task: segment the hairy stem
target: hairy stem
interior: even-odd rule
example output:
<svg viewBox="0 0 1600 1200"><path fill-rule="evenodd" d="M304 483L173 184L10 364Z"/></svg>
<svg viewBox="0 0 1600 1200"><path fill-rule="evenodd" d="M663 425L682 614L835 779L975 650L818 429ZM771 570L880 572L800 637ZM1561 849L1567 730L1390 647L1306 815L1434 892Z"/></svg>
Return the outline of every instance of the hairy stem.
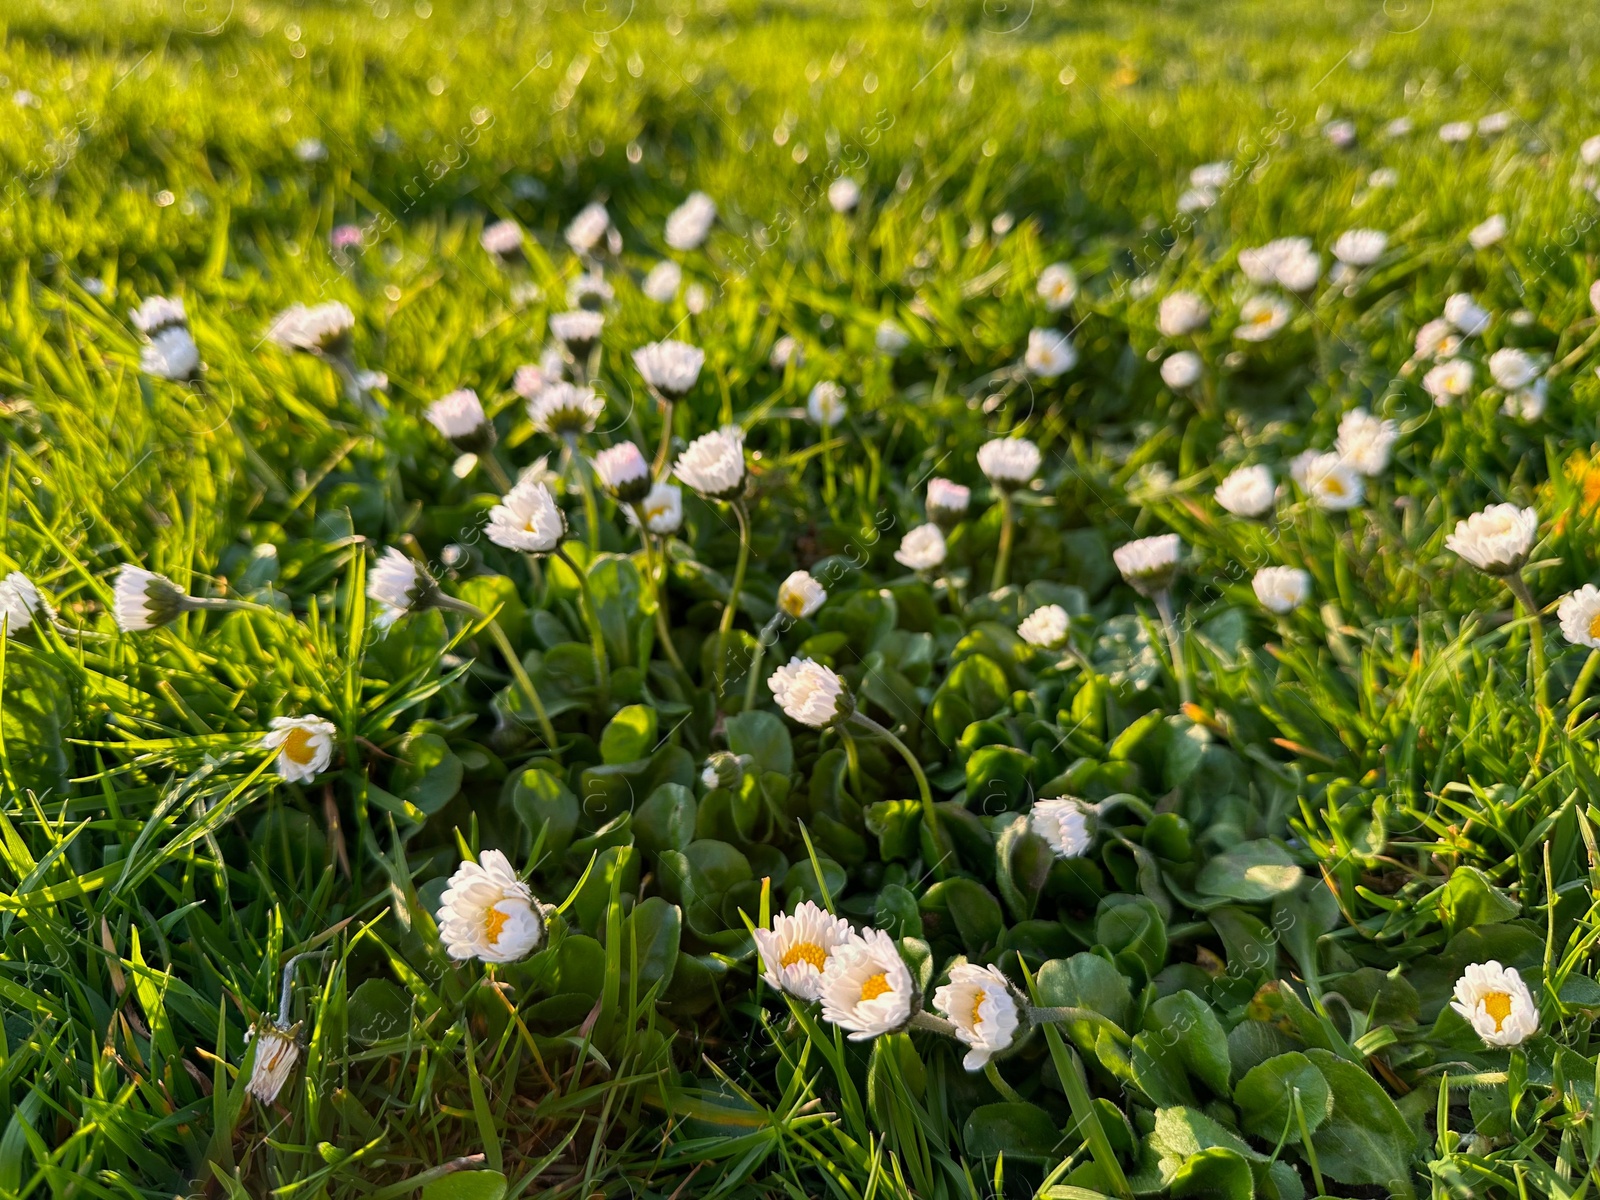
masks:
<svg viewBox="0 0 1600 1200"><path fill-rule="evenodd" d="M719 627L716 652L715 693L719 703L723 693L726 674L726 654L728 637L731 631L748 564L750 541L749 519L742 500L733 500L732 507L738 521L740 538L738 554L728 602L724 609Z"/></svg>
<svg viewBox="0 0 1600 1200"><path fill-rule="evenodd" d="M586 571L579 567L559 544L554 552L576 576L580 585L580 593L586 622L589 626L592 652L596 664L597 688L602 709L608 708L610 696L610 675L609 662L596 606L594 602Z"/></svg>
<svg viewBox="0 0 1600 1200"><path fill-rule="evenodd" d="M1519 570L1505 577L1506 584L1531 620L1530 640L1529 683L1534 691L1537 704L1541 710L1548 710L1548 676L1546 665L1543 625L1539 607Z"/></svg>
<svg viewBox="0 0 1600 1200"><path fill-rule="evenodd" d="M893 746L910 768L918 784L922 813L937 853L941 856L940 861L932 866L936 878L943 878L942 861L948 850L944 839L926 775L919 761L907 746L892 731L858 711L852 714L850 720L880 737Z"/></svg>
<svg viewBox="0 0 1600 1200"><path fill-rule="evenodd" d="M1002 522L996 558L991 583L991 591L996 591L1003 587L1007 580L1014 536L1014 508L1010 490L1003 488L999 492L999 500L1002 510Z"/></svg>
<svg viewBox="0 0 1600 1200"><path fill-rule="evenodd" d="M1179 688L1180 702L1186 706L1192 701L1192 689L1183 651L1181 635L1177 628L1172 608L1169 588L1163 588L1152 597L1162 624L1165 637L1168 643L1175 677Z"/></svg>

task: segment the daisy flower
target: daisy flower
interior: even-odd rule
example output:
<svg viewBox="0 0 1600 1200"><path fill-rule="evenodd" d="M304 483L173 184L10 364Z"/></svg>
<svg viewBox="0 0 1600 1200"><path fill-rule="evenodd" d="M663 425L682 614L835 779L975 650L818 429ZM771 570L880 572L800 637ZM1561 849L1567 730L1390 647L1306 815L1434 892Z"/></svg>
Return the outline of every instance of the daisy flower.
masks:
<svg viewBox="0 0 1600 1200"><path fill-rule="evenodd" d="M1519 1045L1537 1032L1539 1027L1538 1009L1527 986L1516 969L1502 966L1498 961L1470 964L1456 983L1451 1007L1470 1023L1487 1046L1501 1048Z"/></svg>
<svg viewBox="0 0 1600 1200"><path fill-rule="evenodd" d="M997 967L960 963L950 968L949 983L935 990L932 1001L934 1009L954 1025L956 1038L969 1048L962 1065L969 1072L981 1071L993 1057L1011 1048L1022 1025L1022 1010L1007 979Z"/></svg>
<svg viewBox="0 0 1600 1200"><path fill-rule="evenodd" d="M542 910L527 885L518 878L501 850L482 851L478 862L462 861L443 892L437 916L440 938L451 958L458 960L476 958L489 963L505 963L522 959L539 947L545 936L545 923Z"/></svg>
<svg viewBox="0 0 1600 1200"><path fill-rule="evenodd" d="M903 1028L911 1019L916 998L912 979L892 938L882 930L868 929L833 949L823 970L820 990L823 1018L849 1031L851 1041L860 1041Z"/></svg>
<svg viewBox="0 0 1600 1200"><path fill-rule="evenodd" d="M809 900L798 905L792 913L773 916L771 930L756 929L754 936L763 967L762 977L772 987L806 1001L818 1000L821 995L823 971L834 950L850 940L853 934L848 921L830 914Z"/></svg>
<svg viewBox="0 0 1600 1200"><path fill-rule="evenodd" d="M848 718L854 710L854 702L842 678L828 668L813 660L796 656L787 664L779 666L766 681L780 708L795 722L816 728L824 728Z"/></svg>
<svg viewBox="0 0 1600 1200"><path fill-rule="evenodd" d="M308 782L324 771L331 760L337 728L332 723L317 715L306 715L298 717L276 717L270 722L269 731L259 743L260 749L277 749L276 766L280 777L286 782Z"/></svg>

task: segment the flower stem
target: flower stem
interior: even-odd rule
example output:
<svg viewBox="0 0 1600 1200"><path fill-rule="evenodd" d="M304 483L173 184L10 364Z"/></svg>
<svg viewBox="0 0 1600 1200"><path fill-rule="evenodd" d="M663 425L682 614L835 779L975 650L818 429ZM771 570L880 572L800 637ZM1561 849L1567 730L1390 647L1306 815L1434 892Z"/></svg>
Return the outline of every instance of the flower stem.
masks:
<svg viewBox="0 0 1600 1200"><path fill-rule="evenodd" d="M995 1063L992 1059L984 1063L983 1071L987 1079L1007 1103L1022 1103L1022 1098L1001 1076Z"/></svg>
<svg viewBox="0 0 1600 1200"><path fill-rule="evenodd" d="M1091 1009L1079 1007L1064 1006L1060 1007L1029 1007L1028 1012L1029 1020L1034 1024L1073 1022L1081 1021L1094 1024L1102 1028L1115 1040L1124 1045L1132 1044L1129 1035L1111 1019Z"/></svg>
<svg viewBox="0 0 1600 1200"><path fill-rule="evenodd" d="M739 549L730 594L719 625L716 655L715 692L719 702L723 693L726 673L726 660L727 640L731 631L748 564L750 541L749 519L742 501L733 500L732 507L738 521L740 537Z"/></svg>
<svg viewBox="0 0 1600 1200"><path fill-rule="evenodd" d="M931 790L925 773L920 763L903 741L890 730L858 711L852 714L850 720L887 741L895 748L910 768L918 784L923 817L936 850L941 856L941 860L932 867L936 878L943 878L942 860L948 851L931 794Z"/></svg>
<svg viewBox="0 0 1600 1200"><path fill-rule="evenodd" d="M999 500L1002 510L1002 522L995 564L991 584L991 591L996 591L1003 587L1007 580L1014 536L1014 508L1010 490L1003 488L999 492Z"/></svg>
<svg viewBox="0 0 1600 1200"><path fill-rule="evenodd" d="M1600 671L1600 650L1592 650L1587 658L1571 691L1568 701L1569 712L1574 712L1583 701L1597 671Z"/></svg>
<svg viewBox="0 0 1600 1200"><path fill-rule="evenodd" d="M1520 570L1506 576L1505 581L1509 589L1531 619L1529 673L1538 706L1541 710L1548 710L1548 683L1542 620L1539 607L1532 595Z"/></svg>
<svg viewBox="0 0 1600 1200"><path fill-rule="evenodd" d="M661 579L657 578L653 542L646 524L642 506L636 506L640 537L645 556L645 572L650 588L655 607L655 622L657 635L669 660L676 669L687 672L672 640L664 601L665 545L662 550L663 567Z"/></svg>
<svg viewBox="0 0 1600 1200"><path fill-rule="evenodd" d="M748 712L754 707L758 684L761 678L760 671L768 639L776 637L778 625L782 616L781 612L775 614L762 629L756 641L756 647L748 669L744 697L743 711Z"/></svg>
<svg viewBox="0 0 1600 1200"><path fill-rule="evenodd" d="M536 689L498 620L490 617L480 609L464 601L455 601L456 605L464 606L459 610L486 622L486 628L503 656L512 675L531 705L542 734L553 755L559 761L560 753L558 740L552 724Z"/></svg>
<svg viewBox="0 0 1600 1200"><path fill-rule="evenodd" d="M562 546L558 545L554 552L578 578L586 622L590 628L591 647L596 666L597 678L597 689L602 710L609 705L610 693L610 677L609 662L596 606L594 602L586 571L579 568Z"/></svg>
<svg viewBox="0 0 1600 1200"><path fill-rule="evenodd" d="M658 449L652 465L651 475L654 480L662 480L670 456L673 424L674 406L672 401L656 392L656 397L662 409L662 430Z"/></svg>
<svg viewBox="0 0 1600 1200"><path fill-rule="evenodd" d="M480 454L480 460L502 494L508 493L512 490L514 483L494 448Z"/></svg>
<svg viewBox="0 0 1600 1200"><path fill-rule="evenodd" d="M1169 589L1163 587L1153 598L1171 654L1173 669L1179 688L1180 702L1186 705L1192 701L1192 691L1182 647L1182 640L1174 618Z"/></svg>
<svg viewBox="0 0 1600 1200"><path fill-rule="evenodd" d="M576 435L568 434L565 439L571 469L576 477L581 491L587 534L587 542L591 550L597 554L600 550L600 530L597 504L589 477L586 463L578 447Z"/></svg>

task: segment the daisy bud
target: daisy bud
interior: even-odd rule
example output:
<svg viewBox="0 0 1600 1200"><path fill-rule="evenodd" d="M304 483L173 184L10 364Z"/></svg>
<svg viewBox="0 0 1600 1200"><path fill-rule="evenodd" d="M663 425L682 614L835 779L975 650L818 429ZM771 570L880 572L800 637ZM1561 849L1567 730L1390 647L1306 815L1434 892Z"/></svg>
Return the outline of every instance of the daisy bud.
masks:
<svg viewBox="0 0 1600 1200"><path fill-rule="evenodd" d="M386 550L368 575L367 596L381 608L374 622L380 629L387 629L404 616L439 606L442 594L433 577L406 555L391 547Z"/></svg>
<svg viewBox="0 0 1600 1200"><path fill-rule="evenodd" d="M778 594L778 608L791 618L797 620L806 619L814 615L827 598L827 590L806 571L795 571L788 576L780 586Z"/></svg>
<svg viewBox="0 0 1600 1200"><path fill-rule="evenodd" d="M1214 496L1220 507L1234 515L1244 517L1259 517L1270 511L1274 502L1276 491L1271 471L1265 465L1254 465L1235 469L1216 488Z"/></svg>
<svg viewBox="0 0 1600 1200"><path fill-rule="evenodd" d="M595 202L582 209L565 231L565 240L579 254L589 254L605 236L610 226L609 214L603 204Z"/></svg>
<svg viewBox="0 0 1600 1200"><path fill-rule="evenodd" d="M1502 576L1516 573L1526 561L1537 537L1539 518L1534 508L1520 508L1511 504L1496 504L1457 523L1454 533L1446 537L1446 546L1479 570L1491 575Z"/></svg>
<svg viewBox="0 0 1600 1200"><path fill-rule="evenodd" d="M669 215L665 227L665 240L672 249L686 251L698 248L706 239L717 216L717 208L715 203L705 192L695 191Z"/></svg>
<svg viewBox="0 0 1600 1200"><path fill-rule="evenodd" d="M270 730L259 743L260 748L278 750L276 765L280 777L286 782L309 782L326 769L332 757L333 740L337 733L336 727L325 719L312 714L298 717L276 717L270 723Z"/></svg>
<svg viewBox="0 0 1600 1200"><path fill-rule="evenodd" d="M649 343L633 352L633 358L636 368L647 383L668 399L675 400L683 397L695 386L704 364L704 353L701 349L676 340Z"/></svg>
<svg viewBox="0 0 1600 1200"><path fill-rule="evenodd" d="M1180 351L1165 358L1160 367L1160 374L1164 383L1173 390L1181 390L1193 386L1201 377L1203 370L1203 364L1199 355L1192 351Z"/></svg>
<svg viewBox="0 0 1600 1200"><path fill-rule="evenodd" d="M935 989L932 1001L934 1009L954 1025L956 1038L969 1048L962 1065L969 1072L981 1071L992 1058L1007 1051L1017 1042L1019 1032L1026 1032L1022 1005L1003 973L997 967L960 963L950 968L949 983Z"/></svg>
<svg viewBox="0 0 1600 1200"><path fill-rule="evenodd" d="M577 358L585 358L600 339L604 324L604 316L600 313L582 309L551 315L548 320L549 333Z"/></svg>
<svg viewBox="0 0 1600 1200"><path fill-rule="evenodd" d="M768 679L767 683L781 709L795 722L821 729L837 724L849 718L854 712L854 701L843 679L830 669L810 659L795 657L789 663L778 667Z"/></svg>
<svg viewBox="0 0 1600 1200"><path fill-rule="evenodd" d="M593 432L597 421L605 413L605 401L590 387L581 387L562 380L547 385L528 402L527 409L530 419L536 430L557 439Z"/></svg>
<svg viewBox="0 0 1600 1200"><path fill-rule="evenodd" d="M678 486L663 481L654 484L635 508L625 510L629 521L637 525L642 518L645 528L659 536L668 536L675 533L681 528L683 519L682 492Z"/></svg>
<svg viewBox="0 0 1600 1200"><path fill-rule="evenodd" d="M940 477L933 477L928 484L925 505L928 519L947 532L964 519L970 504L970 489Z"/></svg>
<svg viewBox="0 0 1600 1200"><path fill-rule="evenodd" d="M32 624L37 615L43 614L46 620L53 620L54 614L48 603L43 600L33 582L21 571L13 571L0 581L0 625L4 626L6 634L13 637Z"/></svg>
<svg viewBox="0 0 1600 1200"><path fill-rule="evenodd" d="M493 447L495 440L494 428L487 418L477 394L473 389L463 388L451 392L432 403L425 412L426 419L444 437L462 452L484 453Z"/></svg>
<svg viewBox="0 0 1600 1200"><path fill-rule="evenodd" d="M516 221L507 219L488 224L481 233L480 242L484 250L498 261L502 263L519 260L523 255L523 234L521 228Z"/></svg>
<svg viewBox="0 0 1600 1200"><path fill-rule="evenodd" d="M297 1063L300 1053L298 1038L299 1026L283 1027L264 1016L247 1035L247 1039L254 1040L255 1048L252 1069L246 1085L246 1092L264 1105L274 1103Z"/></svg>
<svg viewBox="0 0 1600 1200"><path fill-rule="evenodd" d="M738 791L745 776L745 757L722 750L709 756L701 773L701 781L706 788L711 789L720 788L731 791Z"/></svg>
<svg viewBox="0 0 1600 1200"><path fill-rule="evenodd" d="M946 541L938 525L929 523L914 528L905 535L894 555L895 560L910 570L919 572L936 570L944 563L947 552Z"/></svg>
<svg viewBox="0 0 1600 1200"><path fill-rule="evenodd" d="M1078 280L1070 265L1063 262L1049 264L1040 274L1036 287L1037 293L1049 312L1059 312L1070 306L1078 293Z"/></svg>
<svg viewBox="0 0 1600 1200"><path fill-rule="evenodd" d="M1504 967L1497 961L1469 965L1456 983L1451 1007L1469 1022L1487 1046L1501 1048L1519 1045L1537 1032L1539 1027L1538 1009L1525 982L1515 968Z"/></svg>
<svg viewBox="0 0 1600 1200"><path fill-rule="evenodd" d="M792 913L773 916L771 930L754 930L754 936L763 966L762 977L770 986L802 1000L818 1000L821 995L824 969L834 951L855 936L846 920L828 913L809 899L798 905Z"/></svg>
<svg viewBox="0 0 1600 1200"><path fill-rule="evenodd" d="M1593 649L1600 649L1600 590L1590 583L1563 598L1558 607L1557 614L1563 635L1569 643Z"/></svg>
<svg viewBox="0 0 1600 1200"><path fill-rule="evenodd" d="M560 380L560 372L546 373L540 365L525 364L519 367L514 375L512 385L513 391L525 401L532 402L547 386Z"/></svg>
<svg viewBox="0 0 1600 1200"><path fill-rule="evenodd" d="M1071 797L1040 799L1034 804L1029 816L1029 830L1044 840L1058 858L1069 859L1083 856L1090 848L1092 841L1087 815L1081 803Z"/></svg>
<svg viewBox="0 0 1600 1200"><path fill-rule="evenodd" d="M1017 437L1003 437L984 443L977 451L978 465L985 475L995 486L1009 491L1026 485L1040 468L1042 457L1037 445L1028 439Z"/></svg>
<svg viewBox="0 0 1600 1200"><path fill-rule="evenodd" d="M642 453L634 443L624 442L598 452L591 461L603 489L621 503L631 505L643 500L649 492L651 484L649 466Z"/></svg>
<svg viewBox="0 0 1600 1200"><path fill-rule="evenodd" d="M1017 631L1019 636L1030 645L1047 650L1058 650L1067 643L1070 627L1070 620L1065 610L1058 605L1050 604L1036 609L1020 622Z"/></svg>
<svg viewBox="0 0 1600 1200"><path fill-rule="evenodd" d="M555 550L567 533L565 518L548 487L542 483L519 483L490 510L487 532L491 541L505 548L527 553L546 554Z"/></svg>
<svg viewBox="0 0 1600 1200"><path fill-rule="evenodd" d="M745 480L745 465L742 429L730 426L701 436L691 443L677 461L673 471L681 481L709 499L731 500L742 490Z"/></svg>
<svg viewBox="0 0 1600 1200"><path fill-rule="evenodd" d="M329 302L309 307L297 303L278 314L266 332L266 339L283 349L339 357L349 355L355 319L350 308L341 302Z"/></svg>
<svg viewBox="0 0 1600 1200"><path fill-rule="evenodd" d="M1346 231L1336 239L1332 247L1332 253L1340 262L1353 267L1367 267L1377 262L1387 247L1388 235L1380 231L1364 229Z"/></svg>
<svg viewBox="0 0 1600 1200"><path fill-rule="evenodd" d="M807 402L807 417L820 428L828 429L841 422L847 414L846 391L839 383L829 380L823 380L814 385L809 394Z"/></svg>
<svg viewBox="0 0 1600 1200"><path fill-rule="evenodd" d="M1195 331L1204 327L1210 316L1210 309L1197 294L1187 291L1176 291L1163 298L1158 306L1157 329L1165 337L1178 337Z"/></svg>
<svg viewBox="0 0 1600 1200"><path fill-rule="evenodd" d="M1125 580L1143 595L1149 596L1168 588L1177 572L1182 545L1177 534L1164 534L1136 540L1117 548L1113 553L1114 561Z"/></svg>
<svg viewBox="0 0 1600 1200"><path fill-rule="evenodd" d="M1067 334L1058 330L1045 328L1035 328L1029 332L1028 344L1024 357L1024 364L1030 372L1039 378L1047 380L1056 378L1068 371L1077 363L1078 355Z"/></svg>
<svg viewBox="0 0 1600 1200"><path fill-rule="evenodd" d="M655 265L645 277L641 285L642 292L649 299L659 304L669 304L675 297L681 285L683 276L681 267L673 260L663 260Z"/></svg>
<svg viewBox="0 0 1600 1200"><path fill-rule="evenodd" d="M1310 593L1311 579L1308 573L1302 569L1283 566L1275 566L1262 569L1255 574L1252 582L1255 593L1262 606L1271 612L1282 615L1291 611L1305 602Z"/></svg>
<svg viewBox="0 0 1600 1200"><path fill-rule="evenodd" d="M130 564L120 568L114 591L114 617L119 628L125 632L141 631L164 626L192 607L191 598L169 579Z"/></svg>
<svg viewBox="0 0 1600 1200"><path fill-rule="evenodd" d="M462 861L443 892L437 916L440 937L450 957L457 960L476 958L489 963L505 963L522 959L538 948L545 939L545 922L542 909L526 884L518 878L501 850L488 850L481 853L479 862Z"/></svg>
<svg viewBox="0 0 1600 1200"><path fill-rule="evenodd" d="M1335 445L1337 453L1343 461L1364 476L1373 477L1382 473L1389 465L1392 447L1399 434L1395 422L1373 416L1364 408L1357 408L1345 414L1340 421Z"/></svg>
<svg viewBox="0 0 1600 1200"><path fill-rule="evenodd" d="M905 1028L915 1011L917 998L911 976L890 936L880 929L867 929L834 948L823 969L820 990L823 1018L849 1031L851 1041L860 1041Z"/></svg>

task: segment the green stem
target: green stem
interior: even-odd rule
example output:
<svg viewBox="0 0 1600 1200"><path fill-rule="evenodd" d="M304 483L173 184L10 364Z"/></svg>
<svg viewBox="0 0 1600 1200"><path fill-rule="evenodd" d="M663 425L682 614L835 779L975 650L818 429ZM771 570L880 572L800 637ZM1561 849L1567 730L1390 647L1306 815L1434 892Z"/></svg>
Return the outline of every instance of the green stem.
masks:
<svg viewBox="0 0 1600 1200"><path fill-rule="evenodd" d="M928 781L921 764L907 746L890 730L857 710L849 719L885 740L895 748L910 768L918 784L923 816L936 850L941 856L941 860L933 866L935 878L943 878L943 858L947 850Z"/></svg>
<svg viewBox="0 0 1600 1200"><path fill-rule="evenodd" d="M639 522L639 531L646 562L645 574L650 586L655 608L655 623L657 635L670 662L678 670L687 673L671 637L664 596L664 571L665 549L663 545L663 578L657 578L652 537L648 531L642 506L635 505L635 509Z"/></svg>
<svg viewBox="0 0 1600 1200"><path fill-rule="evenodd" d="M554 552L576 576L579 582L585 620L589 626L592 652L596 663L597 687L601 708L607 708L610 700L610 668L602 631L586 571L579 568L562 546L558 545Z"/></svg>
<svg viewBox="0 0 1600 1200"><path fill-rule="evenodd" d="M999 492L999 500L1002 510L1002 524L990 590L995 591L1003 587L1007 580L1014 536L1014 510L1012 498L1009 490L1002 487Z"/></svg>
<svg viewBox="0 0 1600 1200"><path fill-rule="evenodd" d="M491 449L480 455L480 460L496 485L503 494L509 493L514 486L514 482L495 450Z"/></svg>
<svg viewBox="0 0 1600 1200"><path fill-rule="evenodd" d="M847 762L847 773L850 783L852 792L858 797L862 795L860 772L860 764L858 748L849 731L841 726L839 730L846 754Z"/></svg>
<svg viewBox="0 0 1600 1200"><path fill-rule="evenodd" d="M1010 1085L1005 1082L992 1058L984 1064L983 1070L986 1077L991 1084L1006 1102L1013 1103L1022 1103L1022 1098Z"/></svg>
<svg viewBox="0 0 1600 1200"><path fill-rule="evenodd" d="M1192 700L1192 691L1183 651L1181 635L1177 629L1172 608L1169 589L1163 588L1152 597L1160 618L1171 655L1174 673L1179 687L1180 703L1187 706Z"/></svg>
<svg viewBox="0 0 1600 1200"><path fill-rule="evenodd" d="M727 640L731 631L748 564L750 536L748 515L741 500L731 501L739 525L740 543L730 594L720 621L716 653L715 692L719 704L723 693L726 671L726 656Z"/></svg>
<svg viewBox="0 0 1600 1200"><path fill-rule="evenodd" d="M651 472L652 478L658 481L663 478L670 455L673 424L674 404L659 393L655 393L662 410L662 427L660 441Z"/></svg>
<svg viewBox="0 0 1600 1200"><path fill-rule="evenodd" d="M1094 1024L1103 1029L1115 1040L1124 1045L1131 1045L1131 1038L1114 1021L1093 1010L1079 1007L1064 1006L1060 1007L1031 1007L1028 1011L1029 1020L1035 1024L1082 1021Z"/></svg>
<svg viewBox="0 0 1600 1200"><path fill-rule="evenodd" d="M743 711L748 712L754 707L758 684L761 678L760 672L768 637L776 637L777 629L782 613L773 616L758 636L751 663L748 670L744 696Z"/></svg>
<svg viewBox="0 0 1600 1200"><path fill-rule="evenodd" d="M1568 704L1569 712L1575 712L1584 699L1597 671L1600 671L1600 650L1591 650L1569 696Z"/></svg>
<svg viewBox="0 0 1600 1200"><path fill-rule="evenodd" d="M1542 620L1539 608L1519 570L1505 577L1506 584L1530 618L1532 627L1530 631L1530 683L1535 693L1537 703L1541 711L1549 710L1548 693L1548 683Z"/></svg>
<svg viewBox="0 0 1600 1200"><path fill-rule="evenodd" d="M469 606L478 618L486 621L486 628L503 656L514 679L530 703L542 733L554 757L559 761L560 755L558 739L547 712L535 687L498 620L488 616L475 606Z"/></svg>
<svg viewBox="0 0 1600 1200"><path fill-rule="evenodd" d="M587 464L578 447L576 436L568 433L566 440L571 469L576 477L581 491L587 534L587 544L594 553L600 552L600 528L597 504L589 477Z"/></svg>

